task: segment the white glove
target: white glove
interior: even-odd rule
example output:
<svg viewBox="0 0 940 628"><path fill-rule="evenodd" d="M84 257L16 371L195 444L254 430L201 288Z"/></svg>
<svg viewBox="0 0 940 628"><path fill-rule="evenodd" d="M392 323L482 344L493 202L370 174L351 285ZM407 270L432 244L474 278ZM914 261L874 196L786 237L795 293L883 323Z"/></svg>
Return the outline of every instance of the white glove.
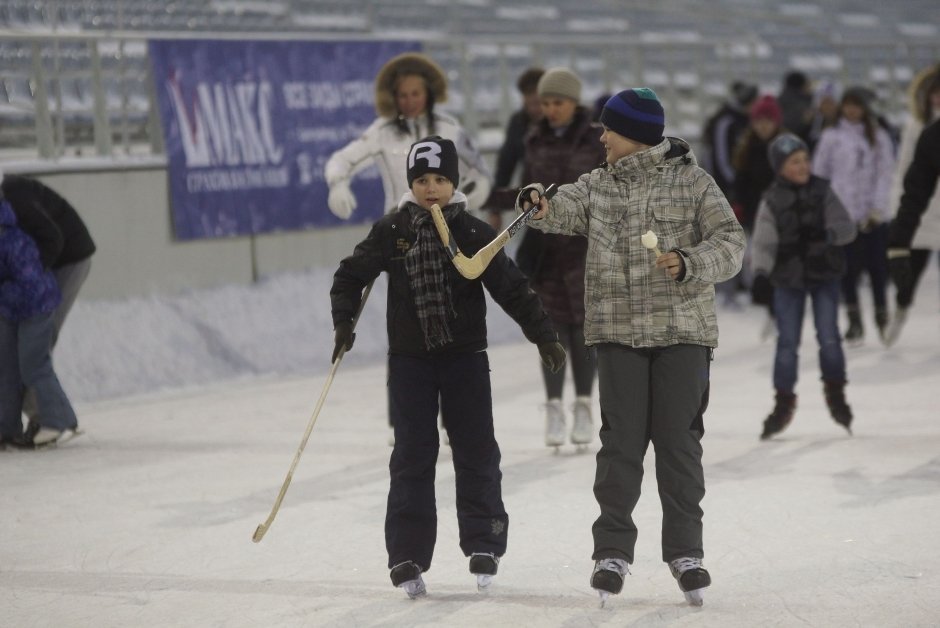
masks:
<svg viewBox="0 0 940 628"><path fill-rule="evenodd" d="M349 218L357 205L356 201L347 181L339 181L330 187L330 191L328 197L328 206L331 212L339 218L345 220Z"/></svg>

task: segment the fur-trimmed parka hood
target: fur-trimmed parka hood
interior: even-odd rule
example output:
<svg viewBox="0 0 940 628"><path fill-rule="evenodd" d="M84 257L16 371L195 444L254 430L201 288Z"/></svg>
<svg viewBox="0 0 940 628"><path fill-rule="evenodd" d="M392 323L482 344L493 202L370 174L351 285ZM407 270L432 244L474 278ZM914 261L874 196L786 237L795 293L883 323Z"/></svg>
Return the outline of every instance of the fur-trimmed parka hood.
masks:
<svg viewBox="0 0 940 628"><path fill-rule="evenodd" d="M920 122L924 125L932 121L926 118L928 114L927 107L927 103L929 96L927 91L936 86L940 80L940 62L922 70L917 74L911 82L908 91L909 105L911 114Z"/></svg>
<svg viewBox="0 0 940 628"><path fill-rule="evenodd" d="M417 75L424 77L432 95L434 103L440 103L447 100L447 82L445 74L441 67L424 54L418 53L403 53L389 60L380 70L375 79L375 105L378 115L387 118L395 118L398 114L394 93L396 83L402 76Z"/></svg>

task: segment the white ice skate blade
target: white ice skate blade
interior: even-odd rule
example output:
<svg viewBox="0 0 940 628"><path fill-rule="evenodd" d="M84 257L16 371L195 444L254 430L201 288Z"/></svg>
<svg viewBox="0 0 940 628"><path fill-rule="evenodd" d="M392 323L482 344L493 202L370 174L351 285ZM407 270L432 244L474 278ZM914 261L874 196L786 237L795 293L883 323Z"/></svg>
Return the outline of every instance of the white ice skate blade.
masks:
<svg viewBox="0 0 940 628"><path fill-rule="evenodd" d="M599 595L600 601L600 608L604 608L607 600L610 595L610 593L606 591L598 590L596 589Z"/></svg>
<svg viewBox="0 0 940 628"><path fill-rule="evenodd" d="M684 592L685 599L690 605L700 607L703 605L703 595L706 588L701 588L695 590Z"/></svg>
<svg viewBox="0 0 940 628"><path fill-rule="evenodd" d="M407 581L401 584L400 586L406 593L411 600L426 595L427 591L423 579L419 578L418 579Z"/></svg>
<svg viewBox="0 0 940 628"><path fill-rule="evenodd" d="M493 576L485 574L476 574L478 591L482 592L487 591L493 580Z"/></svg>

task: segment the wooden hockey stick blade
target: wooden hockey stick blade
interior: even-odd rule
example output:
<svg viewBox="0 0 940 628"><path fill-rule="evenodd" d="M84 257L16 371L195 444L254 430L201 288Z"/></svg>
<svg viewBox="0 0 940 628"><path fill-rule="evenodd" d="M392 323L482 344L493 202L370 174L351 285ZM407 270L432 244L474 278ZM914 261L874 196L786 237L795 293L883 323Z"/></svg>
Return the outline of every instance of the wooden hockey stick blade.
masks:
<svg viewBox="0 0 940 628"><path fill-rule="evenodd" d="M468 257L462 253L452 237L441 210L437 204L432 205L430 210L440 238L459 273L467 279L475 279L483 273L496 255L521 229L525 227L539 209L540 204L536 203L522 213L504 230L489 243L480 249L472 257ZM541 197L551 199L557 190L556 184L550 184Z"/></svg>
<svg viewBox="0 0 940 628"><path fill-rule="evenodd" d="M256 543L261 541L272 524L290 485L294 473L320 412L338 367L346 351L344 346L340 351L332 365L325 383L313 413L308 422L303 438L296 452L292 463L280 490L274 505L267 519L262 523L258 525L252 537L252 541ZM352 329L355 330L359 318L362 312L373 285L374 281L368 284L363 291L359 307L352 321Z"/></svg>

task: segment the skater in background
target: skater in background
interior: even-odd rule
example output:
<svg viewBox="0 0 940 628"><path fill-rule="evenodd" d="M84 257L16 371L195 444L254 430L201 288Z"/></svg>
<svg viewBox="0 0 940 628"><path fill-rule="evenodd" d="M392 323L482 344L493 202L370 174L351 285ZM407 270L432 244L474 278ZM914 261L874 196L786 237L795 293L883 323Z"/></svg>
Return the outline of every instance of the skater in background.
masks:
<svg viewBox="0 0 940 628"><path fill-rule="evenodd" d="M487 347L485 286L493 299L519 324L528 340L536 344L543 362L554 371L561 369L566 358L550 320L523 275L501 251L477 280L467 280L457 273L436 232L429 209L438 203L455 239L469 256L496 237L490 226L466 212L466 195L457 191L460 181L457 150L451 140L431 136L414 144L407 155L407 180L413 191L402 198L399 208L378 221L352 254L340 263L330 292L335 333L334 362L342 348L353 348L352 318L359 307L364 287L382 272L388 273L387 327L389 344L388 385L395 441L389 465L391 479L385 525L385 537L392 583L414 597L426 592L422 574L430 569L436 540L435 470L440 444L437 423L439 403L451 447L455 472L457 514L461 550L470 558L470 570L483 588L496 573L498 562L506 549L508 519L501 496L500 450L495 440Z"/></svg>
<svg viewBox="0 0 940 628"><path fill-rule="evenodd" d="M911 266L911 244L921 222L922 217L928 209L930 201L936 192L940 175L940 120L936 120L924 129L919 138L914 151L914 156L904 178L902 194L897 215L891 224L889 235L889 248L887 254L891 275L899 292L913 292L913 272Z"/></svg>
<svg viewBox="0 0 940 628"><path fill-rule="evenodd" d="M585 445L593 440L592 394L596 370L594 352L584 344L584 282L587 239L579 235L545 234L529 228L525 233L516 255L517 264L526 275L549 315L567 353L573 379L575 399L571 407L572 421L570 435L566 434L566 413L563 404L565 369L555 372L542 366L546 396L545 413L545 445L556 447L563 445L567 436L574 445ZM605 151L600 139L601 127L591 121L587 109L581 105L581 80L571 69L556 66L544 73L537 87L543 112L542 120L527 138L525 146L524 181L552 181L558 184L571 183L604 162Z"/></svg>
<svg viewBox="0 0 940 628"><path fill-rule="evenodd" d="M776 405L764 422L760 438L764 440L784 430L791 421L796 407L796 387L803 320L807 299L811 302L825 396L832 418L849 430L853 415L845 399L846 368L837 321L840 297L840 281L846 267L844 247L856 236L855 224L826 180L812 176L808 145L795 135L783 133L770 144L768 157L776 173L776 180L765 193L759 210L752 240L752 255L755 301L769 299L766 293L772 291L778 333L773 372Z"/></svg>
<svg viewBox="0 0 940 628"><path fill-rule="evenodd" d="M782 118L781 123L784 128L808 142L810 138L810 134L814 115L813 88L809 79L804 72L797 70L791 70L784 75L782 88L777 98L781 111Z"/></svg>
<svg viewBox="0 0 940 628"><path fill-rule="evenodd" d="M760 203L761 196L774 179L774 174L767 157L767 150L771 141L783 131L781 110L776 98L770 95L765 95L758 98L751 107L749 114L749 125L735 149L732 162L735 170L733 203L733 209L746 234L752 234L756 214ZM762 340L773 334L773 303L753 303L767 308L767 319L761 331ZM744 285L749 289L752 285L751 277L744 277ZM742 274L749 274L749 267L743 267ZM750 256L749 245L745 255L746 259Z"/></svg>
<svg viewBox="0 0 940 628"><path fill-rule="evenodd" d="M78 428L76 415L54 371L51 354L55 328L53 316L61 301L61 295L52 272L43 266L38 248L33 240L17 226L16 217L9 203L0 196L0 443L29 449L53 445L64 436L74 435ZM22 423L22 403L24 391L28 388L36 391L40 422L31 423L24 434Z"/></svg>
<svg viewBox="0 0 940 628"><path fill-rule="evenodd" d="M886 259L889 213L889 194L895 163L891 138L878 124L866 91L856 87L846 89L841 100L837 124L823 131L812 158L813 174L829 180L833 190L856 223L859 236L846 246L847 270L842 281L842 293L849 321L845 339L851 347L862 343L864 336L864 328L858 293L859 278L864 269L869 276L874 304L874 318L880 337L884 342L889 318L887 303L887 266Z"/></svg>
<svg viewBox="0 0 940 628"><path fill-rule="evenodd" d="M737 206L735 195L735 170L732 160L732 155L741 138L749 126L749 109L756 99L759 92L755 86L737 80L730 85L728 98L706 122L702 137L707 150L708 162L704 167L713 177L720 190L724 193L733 209ZM734 278L716 285L716 290L722 297L722 301L731 306L737 306L737 291L748 283L740 274Z"/></svg>
<svg viewBox="0 0 940 628"><path fill-rule="evenodd" d="M575 183L561 186L551 202L544 199L532 225L545 232L587 236L585 340L596 348L602 422L594 492L602 513L593 525L595 565L590 584L604 597L620 592L634 552L638 532L632 516L640 495L645 454L650 441L655 446L657 483L663 511L662 556L690 603L701 604L703 590L712 580L702 564L703 552L701 501L705 493L702 460L703 417L708 401L711 359L718 337L713 285L734 276L741 267L746 238L727 201L711 177L700 167L686 141L663 137L665 113L655 93L647 88L622 90L608 101L601 115L607 166L583 175ZM658 237L659 255L641 245L641 235L651 229ZM524 209L542 187L539 183L523 189L519 203Z"/></svg>
<svg viewBox="0 0 940 628"><path fill-rule="evenodd" d="M487 218L491 226L498 231L502 229L502 212L511 208L517 191L509 186L513 185L514 176L521 168L525 155L525 138L542 118L542 109L537 89L539 81L544 73L542 68L532 67L525 70L517 79L516 86L522 100L522 106L511 115L506 128L503 142L498 153L493 188L485 204L488 210Z"/></svg>
<svg viewBox="0 0 940 628"><path fill-rule="evenodd" d="M925 126L940 119L940 62L919 73L912 82L909 91L910 115L902 131L901 139L891 193L891 213L897 215L903 188L904 177L913 159L915 146ZM911 274L910 290L896 290L896 310L890 321L885 341L890 346L897 341L914 299L919 281L927 265L932 251L940 251L940 194L935 193L930 200L911 244L910 260ZM936 256L940 263L940 253Z"/></svg>
<svg viewBox="0 0 940 628"><path fill-rule="evenodd" d="M326 163L324 173L329 188L328 205L333 214L344 220L349 218L357 205L349 183L356 173L373 163L377 165L382 178L386 209L393 210L408 189L401 175L405 168L405 159L410 145L419 138L429 135L438 135L454 142L458 150L462 183L469 209L481 208L491 189L491 177L488 167L474 144L455 118L435 110L435 106L447 100L447 81L443 70L427 56L419 53L404 53L389 60L378 73L375 82L375 100L378 117L359 137L334 153Z"/></svg>
<svg viewBox="0 0 940 628"><path fill-rule="evenodd" d="M728 97L718 110L707 119L702 135L703 142L708 150L709 163L706 169L733 206L735 202L734 193L735 170L732 160L734 151L744 133L749 127L750 109L758 95L757 87L740 81L735 81L730 85Z"/></svg>
<svg viewBox="0 0 940 628"><path fill-rule="evenodd" d="M52 349L56 345L63 325L90 271L91 259L96 247L87 227L74 207L56 192L38 180L21 176L5 175L0 171L2 196L9 202L16 216L18 225L37 243L43 267L51 269L61 294L61 300L53 314ZM35 431L37 425L43 424L37 405L35 389L29 388L22 403L30 422L29 430Z"/></svg>

